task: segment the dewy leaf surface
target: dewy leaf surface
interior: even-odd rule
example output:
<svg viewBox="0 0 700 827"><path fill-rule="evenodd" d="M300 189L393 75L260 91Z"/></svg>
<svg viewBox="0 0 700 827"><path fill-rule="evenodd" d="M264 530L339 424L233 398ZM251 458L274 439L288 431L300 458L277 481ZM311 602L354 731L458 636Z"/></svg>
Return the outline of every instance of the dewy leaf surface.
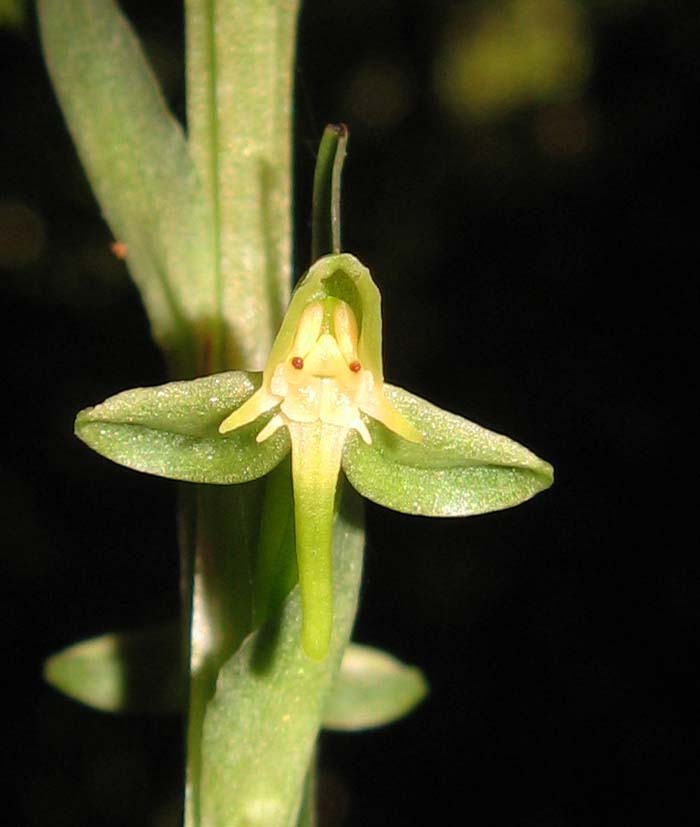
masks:
<svg viewBox="0 0 700 827"><path fill-rule="evenodd" d="M386 725L408 714L426 696L428 689L427 683L420 669L405 664L387 653L372 647L351 643L346 650L337 679L329 696L324 713L323 726L328 729L347 731L354 731Z"/></svg>
<svg viewBox="0 0 700 827"><path fill-rule="evenodd" d="M423 443L411 443L398 437L376 422L369 423L373 444L367 445L354 435L348 439L343 460L343 468L351 484L363 495L377 503L401 512L431 516L465 516L507 508L528 499L552 484L552 467L515 441L441 409L397 387L384 385L386 396L393 405L413 423L423 436Z"/></svg>
<svg viewBox="0 0 700 827"><path fill-rule="evenodd" d="M69 129L90 182L115 239L126 244L126 262L139 289L150 320L154 337L170 358L172 369L181 376L193 375L196 368L206 373L205 356L209 345L205 331L218 310L214 280L212 222L181 127L169 111L133 30L112 0L39 0L38 8L42 42L51 78ZM194 335L200 335L199 358L195 353Z"/></svg>
<svg viewBox="0 0 700 827"><path fill-rule="evenodd" d="M155 387L133 389L113 396L101 404L80 412L76 420L76 434L94 450L113 461L139 471L184 481L223 484L246 482L262 476L272 469L289 450L289 439L285 428L260 445L255 440L258 428L255 423L225 436L219 434L218 427L224 417L241 404L260 386L260 375L234 371L190 381L175 382Z"/></svg>
<svg viewBox="0 0 700 827"><path fill-rule="evenodd" d="M334 628L328 656L321 662L314 662L304 654L301 643L301 607L298 587L292 591L279 613L259 631L250 636L220 672L216 693L209 705L204 726L201 827L292 827L296 822L304 780L328 696L349 637L356 609L361 571L364 537L361 520L361 500L345 485L339 512L334 525L333 559L334 569Z"/></svg>

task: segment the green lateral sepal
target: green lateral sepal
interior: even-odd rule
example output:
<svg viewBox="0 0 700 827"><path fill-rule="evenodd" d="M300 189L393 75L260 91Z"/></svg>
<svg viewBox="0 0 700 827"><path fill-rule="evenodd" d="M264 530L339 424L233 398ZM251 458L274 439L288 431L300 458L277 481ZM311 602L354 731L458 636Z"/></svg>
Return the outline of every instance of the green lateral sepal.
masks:
<svg viewBox="0 0 700 827"><path fill-rule="evenodd" d="M350 482L362 495L379 504L401 512L429 516L467 516L503 509L517 505L549 487L553 481L553 468L517 442L443 410L400 388L384 385L385 394L392 406L414 425L421 435L421 442L407 441L378 423L370 422L371 445L353 435L346 443L342 466Z"/></svg>
<svg viewBox="0 0 700 827"><path fill-rule="evenodd" d="M261 374L235 371L190 381L176 382L154 387L132 389L111 397L101 404L81 411L76 418L75 429L77 436L97 452L117 463L139 471L182 481L216 484L227 484L245 482L264 476L288 453L290 445L287 431L281 430L262 445L256 442L256 427L242 428L225 436L219 433L219 426L224 416L241 405L260 387Z"/></svg>

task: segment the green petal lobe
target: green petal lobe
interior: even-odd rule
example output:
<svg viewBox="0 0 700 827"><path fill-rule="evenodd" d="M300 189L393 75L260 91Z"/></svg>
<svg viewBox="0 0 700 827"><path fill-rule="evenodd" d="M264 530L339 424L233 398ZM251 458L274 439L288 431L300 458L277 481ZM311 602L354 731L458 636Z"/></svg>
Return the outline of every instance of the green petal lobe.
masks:
<svg viewBox="0 0 700 827"><path fill-rule="evenodd" d="M260 445L254 439L270 413L257 421L226 435L219 434L218 427L225 416L244 402L260 386L260 375L236 371L185 382L175 382L159 386L126 391L78 414L75 427L77 435L94 450L115 462L139 471L178 480L216 484L229 484L249 481L264 475L277 465L289 450L289 439L286 429L282 429Z"/></svg>
<svg viewBox="0 0 700 827"><path fill-rule="evenodd" d="M511 507L530 498L551 485L553 477L552 467L515 441L440 409L400 388L384 385L387 398L419 431L424 439L421 443L412 443L397 436L376 422L370 421L371 445L367 445L354 435L349 436L343 459L343 468L351 484L364 496L384 506L406 513L433 516L467 516Z"/></svg>

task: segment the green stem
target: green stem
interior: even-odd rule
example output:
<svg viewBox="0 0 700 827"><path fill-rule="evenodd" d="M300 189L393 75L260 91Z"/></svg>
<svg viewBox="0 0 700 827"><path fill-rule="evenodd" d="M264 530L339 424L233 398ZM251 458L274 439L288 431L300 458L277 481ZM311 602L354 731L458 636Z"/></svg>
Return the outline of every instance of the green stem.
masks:
<svg viewBox="0 0 700 827"><path fill-rule="evenodd" d="M301 807L298 818L297 827L316 827L317 823L316 805L317 791L317 779L318 747L314 746L305 780Z"/></svg>
<svg viewBox="0 0 700 827"><path fill-rule="evenodd" d="M257 543L258 522L261 505L262 482L256 482L233 486L183 486L181 501L181 517L183 569L183 597L189 624L189 653L190 675L187 729L187 770L185 803L187 827L198 827L200 806L202 730L207 704L213 696L219 671L224 662L229 659L252 628L251 572Z"/></svg>
<svg viewBox="0 0 700 827"><path fill-rule="evenodd" d="M313 751L323 715L355 617L362 566L363 533L361 526L362 501L350 487L344 485L333 532L333 579L334 628L328 655L322 662L312 662L301 648L299 630L302 620L299 590L294 589L279 611L261 629L249 635L218 675L216 695L207 710L204 726L202 788L202 827L291 827L296 824L304 795Z"/></svg>
<svg viewBox="0 0 700 827"><path fill-rule="evenodd" d="M214 371L234 368L261 369L288 302L291 280L291 119L294 59L298 0L185 0L188 145L204 194L211 230L213 317L203 320L209 334L209 361L201 370ZM200 827L202 730L207 704L213 695L218 671L252 627L251 571L258 540L262 485L199 489L187 523L191 525L190 538L185 546L183 572L192 571L193 579L185 604L191 641L186 813L186 827Z"/></svg>

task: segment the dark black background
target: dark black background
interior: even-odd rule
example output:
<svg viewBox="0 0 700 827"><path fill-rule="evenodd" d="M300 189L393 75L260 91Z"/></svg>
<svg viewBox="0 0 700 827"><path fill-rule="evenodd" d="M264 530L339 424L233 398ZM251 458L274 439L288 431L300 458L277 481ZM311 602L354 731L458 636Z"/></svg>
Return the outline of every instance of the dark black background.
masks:
<svg viewBox="0 0 700 827"><path fill-rule="evenodd" d="M524 101L487 120L457 118L442 102L431 77L451 13L476 9L474 2L307 0L301 21L296 120L297 273L307 265L310 188L315 144L326 121L347 121L352 136L345 180L344 247L369 264L384 296L386 373L391 381L526 444L556 467L555 487L515 510L466 520L430 520L403 516L369 505L366 574L355 639L380 646L426 670L432 695L409 719L373 733L324 736L322 747L324 823L362 825L447 824L564 826L655 823L695 824L697 807L698 587L694 518L696 503L694 320L697 156L700 71L700 14L695 3L630 0L580 4L593 63L587 80L567 100ZM178 607L173 484L113 467L71 437L74 413L119 390L166 379L135 291L109 250L110 237L84 180L46 78L31 14L23 29L0 31L0 267L3 314L2 568L8 773L7 823L22 825L175 825L180 722L110 718L72 704L41 684L41 663L48 654L76 639L173 615ZM145 41L176 113L184 114L181 7L179 2L124 3ZM400 90L400 108L381 97Z"/></svg>

